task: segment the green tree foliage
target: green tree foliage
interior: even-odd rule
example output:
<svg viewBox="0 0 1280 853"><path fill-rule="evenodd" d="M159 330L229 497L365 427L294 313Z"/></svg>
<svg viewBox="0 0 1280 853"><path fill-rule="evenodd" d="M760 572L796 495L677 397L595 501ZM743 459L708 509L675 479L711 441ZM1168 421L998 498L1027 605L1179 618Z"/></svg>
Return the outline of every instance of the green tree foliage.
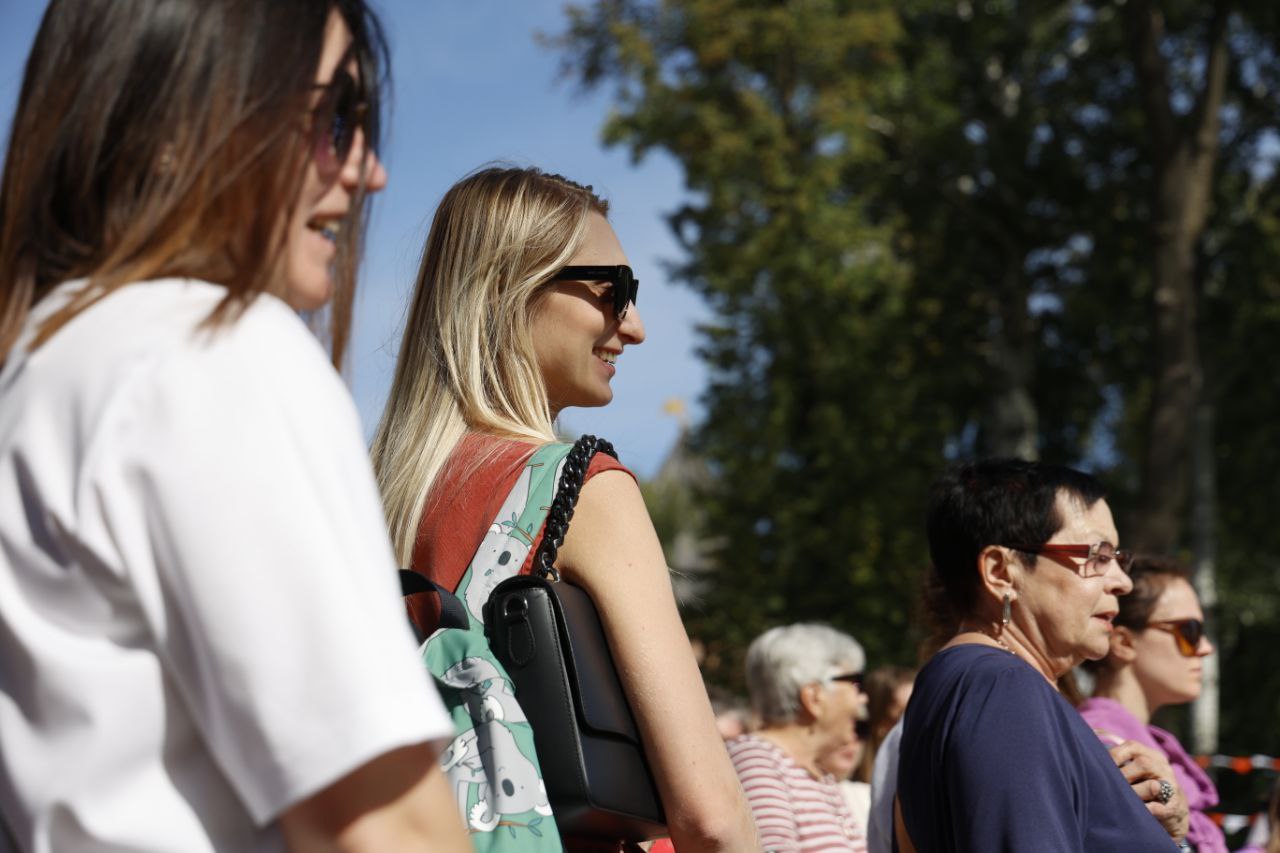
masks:
<svg viewBox="0 0 1280 853"><path fill-rule="evenodd" d="M867 208L875 199L857 189L883 181L889 162L881 138L885 121L875 112L904 83L894 46L902 34L892 3L763 3L695 2L655 9L644 5L608 4L575 12L570 41L586 82L595 83L607 73L620 83L620 109L606 130L607 139L632 145L637 155L659 145L683 162L691 200L670 219L687 257L678 274L706 296L718 320L704 330L702 353L713 373L699 445L718 477L708 507L710 534L721 543L721 578L709 595L696 627L711 644L738 650L767 626L791 619L822 618L858 631L876 660L910 656L905 601L911 600L922 557L917 537L918 502L947 436L958 429L938 367L946 353L920 318L942 313L942 303L919 304L897 248L893 217ZM738 658L727 654L723 680L736 681Z"/></svg>
<svg viewBox="0 0 1280 853"><path fill-rule="evenodd" d="M1090 467L1109 481L1125 529L1164 549L1189 548L1187 484L1193 407L1204 399L1213 413L1224 671L1224 745L1253 750L1279 749L1280 676L1239 658L1280 634L1279 527L1265 517L1280 495L1276 449L1266 426L1279 405L1280 233L1273 166L1280 124L1280 7L1270 0L1207 3L1190 0L949 0L603 0L570 9L568 29L557 41L568 71L585 86L613 86L618 105L603 134L638 157L659 148L681 162L689 194L670 222L684 253L676 274L706 297L716 318L703 332L703 355L712 371L698 443L717 476L705 503L709 525L721 542L718 577L694 623L707 640L738 649L768 624L822 618L856 633L875 661L913 661L921 629L910 626L917 579L927 557L919 523L927 485L947 457L1014 452ZM734 682L734 660L712 676Z"/></svg>

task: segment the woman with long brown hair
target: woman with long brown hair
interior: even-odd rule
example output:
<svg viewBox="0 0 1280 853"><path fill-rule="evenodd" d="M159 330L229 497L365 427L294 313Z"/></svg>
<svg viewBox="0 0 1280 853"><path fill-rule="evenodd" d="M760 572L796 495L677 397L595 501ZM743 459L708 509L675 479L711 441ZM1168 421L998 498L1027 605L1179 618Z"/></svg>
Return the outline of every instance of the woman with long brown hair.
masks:
<svg viewBox="0 0 1280 853"><path fill-rule="evenodd" d="M0 847L41 850L460 850L468 846L436 765L436 740L450 733L448 718L417 665L399 607L391 554L354 407L335 369L346 344L363 208L387 177L374 152L384 50L377 22L361 0L52 0L32 48L10 136L0 199ZM327 355L298 314L326 315L331 348Z"/></svg>
<svg viewBox="0 0 1280 853"><path fill-rule="evenodd" d="M1185 793L1190 811L1187 843L1199 853L1226 853L1228 848L1223 833L1206 812L1219 804L1218 792L1210 776L1193 760L1174 734L1151 723L1152 715L1163 706L1188 703L1200 696L1203 658L1216 651L1204 629L1204 615L1187 567L1172 558L1138 554L1129 570L1134 590L1119 599L1108 654L1098 661L1087 661L1084 666L1096 676L1093 695L1078 706L1079 712L1108 747L1130 740L1148 746L1166 758L1179 788Z"/></svg>

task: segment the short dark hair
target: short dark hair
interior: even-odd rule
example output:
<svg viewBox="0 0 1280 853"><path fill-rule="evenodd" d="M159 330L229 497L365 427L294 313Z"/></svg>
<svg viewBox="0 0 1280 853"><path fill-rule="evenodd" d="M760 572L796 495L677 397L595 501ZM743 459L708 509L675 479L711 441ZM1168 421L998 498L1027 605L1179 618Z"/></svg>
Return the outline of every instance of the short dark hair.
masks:
<svg viewBox="0 0 1280 853"><path fill-rule="evenodd" d="M926 525L934 578L954 616L961 618L976 606L980 580L976 562L983 549L992 545L1042 545L1057 533L1064 521L1057 507L1057 495L1062 492L1088 508L1107 495L1101 483L1089 474L1063 466L1003 457L962 463L949 467L935 482L930 492ZM1025 564L1030 565L1029 555L1019 553Z"/></svg>

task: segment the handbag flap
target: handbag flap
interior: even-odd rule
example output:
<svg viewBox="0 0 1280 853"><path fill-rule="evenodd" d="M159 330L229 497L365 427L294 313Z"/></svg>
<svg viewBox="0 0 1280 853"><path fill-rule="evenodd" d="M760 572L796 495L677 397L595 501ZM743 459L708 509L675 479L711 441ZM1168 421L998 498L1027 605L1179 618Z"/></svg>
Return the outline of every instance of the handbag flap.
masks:
<svg viewBox="0 0 1280 853"><path fill-rule="evenodd" d="M627 740L640 746L639 733L616 671L595 605L585 591L572 584L539 578L535 575L518 575L502 582L499 589L538 588L545 592L564 657L564 674L568 678L577 717L585 730ZM572 447L561 444L544 445L533 458L551 470L557 501L564 479L565 468L571 449L578 449L587 436ZM580 488L587 464L576 473ZM549 531L545 530L542 547L546 547ZM542 506L544 517L550 507ZM567 516L572 517L572 501ZM585 457L588 463L594 450Z"/></svg>
<svg viewBox="0 0 1280 853"><path fill-rule="evenodd" d="M557 612L557 624L573 684L573 694L577 712L584 727L598 733L624 738L640 745L639 733L615 668L595 605L583 589L565 582L546 583L550 599Z"/></svg>

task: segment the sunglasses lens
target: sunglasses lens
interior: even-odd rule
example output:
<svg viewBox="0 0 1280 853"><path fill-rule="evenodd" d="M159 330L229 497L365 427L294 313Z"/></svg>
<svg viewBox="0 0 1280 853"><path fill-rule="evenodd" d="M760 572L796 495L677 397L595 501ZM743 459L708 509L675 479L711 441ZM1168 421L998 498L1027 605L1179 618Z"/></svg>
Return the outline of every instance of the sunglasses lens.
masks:
<svg viewBox="0 0 1280 853"><path fill-rule="evenodd" d="M316 146L316 160L325 172L335 172L345 163L353 146L356 132L361 122L362 103L357 86L351 75L340 69L336 71L316 111L315 120L317 133Z"/></svg>
<svg viewBox="0 0 1280 853"><path fill-rule="evenodd" d="M1186 620L1176 625L1179 650L1185 656L1194 656L1204 635L1204 624L1199 620Z"/></svg>
<svg viewBox="0 0 1280 853"><path fill-rule="evenodd" d="M629 306L635 302L638 285L629 266L624 265L619 267L613 283L613 298L615 315L620 322L626 316Z"/></svg>
<svg viewBox="0 0 1280 853"><path fill-rule="evenodd" d="M841 681L852 684L861 689L864 679L864 673L851 673L832 676L830 680L837 681Z"/></svg>
<svg viewBox="0 0 1280 853"><path fill-rule="evenodd" d="M330 129L332 149L337 162L344 163L351 150L359 120L357 115L358 101L353 80L344 74L343 81L335 95L334 113Z"/></svg>

